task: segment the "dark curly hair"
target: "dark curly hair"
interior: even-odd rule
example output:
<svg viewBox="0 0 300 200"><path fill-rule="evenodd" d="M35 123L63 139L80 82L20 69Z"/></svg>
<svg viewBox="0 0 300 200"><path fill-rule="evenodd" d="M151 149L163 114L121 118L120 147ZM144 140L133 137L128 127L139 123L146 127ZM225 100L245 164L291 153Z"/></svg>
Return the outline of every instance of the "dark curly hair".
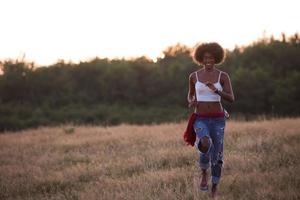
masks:
<svg viewBox="0 0 300 200"><path fill-rule="evenodd" d="M213 42L211 43L203 43L196 46L192 56L195 63L200 64L204 63L203 62L203 59L204 53L208 52L208 53L212 54L215 60L215 64L220 64L224 61L225 55L224 49L217 43Z"/></svg>

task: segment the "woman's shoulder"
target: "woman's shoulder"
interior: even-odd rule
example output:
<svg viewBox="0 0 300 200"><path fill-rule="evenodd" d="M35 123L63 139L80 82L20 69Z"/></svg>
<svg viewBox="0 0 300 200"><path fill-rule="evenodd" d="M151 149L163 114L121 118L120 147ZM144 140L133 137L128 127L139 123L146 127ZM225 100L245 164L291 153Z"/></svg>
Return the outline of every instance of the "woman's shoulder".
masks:
<svg viewBox="0 0 300 200"><path fill-rule="evenodd" d="M224 83L229 81L230 80L229 75L227 72L219 70L220 72L220 80L221 84L225 84Z"/></svg>
<svg viewBox="0 0 300 200"><path fill-rule="evenodd" d="M192 82L196 82L197 78L197 76L196 78L197 74L201 71L200 70L196 70L196 71L191 72L189 76L189 80L194 81Z"/></svg>

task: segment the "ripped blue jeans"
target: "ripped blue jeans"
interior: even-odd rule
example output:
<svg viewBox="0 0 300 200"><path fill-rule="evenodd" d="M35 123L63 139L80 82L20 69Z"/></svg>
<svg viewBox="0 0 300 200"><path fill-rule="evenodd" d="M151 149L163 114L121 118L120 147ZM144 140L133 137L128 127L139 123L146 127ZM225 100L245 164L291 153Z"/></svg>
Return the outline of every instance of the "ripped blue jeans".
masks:
<svg viewBox="0 0 300 200"><path fill-rule="evenodd" d="M209 117L197 117L194 123L193 127L197 136L195 146L200 153L199 165L201 169L208 169L211 165L212 184L218 184L220 180L223 161L223 145L224 137L225 121L224 117L213 118ZM207 152L203 154L200 150L201 144L200 140L204 137L208 137L209 141L209 148Z"/></svg>

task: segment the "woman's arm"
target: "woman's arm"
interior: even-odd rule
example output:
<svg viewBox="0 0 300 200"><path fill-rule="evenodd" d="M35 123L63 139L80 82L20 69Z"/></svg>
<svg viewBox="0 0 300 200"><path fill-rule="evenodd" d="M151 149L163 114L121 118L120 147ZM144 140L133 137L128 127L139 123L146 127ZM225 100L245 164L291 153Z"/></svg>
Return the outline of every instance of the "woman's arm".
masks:
<svg viewBox="0 0 300 200"><path fill-rule="evenodd" d="M187 99L189 108L190 107L191 107L195 105L196 104L195 89L195 84L194 80L193 76L194 78L194 73L191 73L189 77L189 89Z"/></svg>
<svg viewBox="0 0 300 200"><path fill-rule="evenodd" d="M223 87L223 91L218 90L218 91L215 92L220 95L223 98L228 101L232 103L235 100L232 88L230 79L228 74L224 72L222 72L221 77L221 82Z"/></svg>

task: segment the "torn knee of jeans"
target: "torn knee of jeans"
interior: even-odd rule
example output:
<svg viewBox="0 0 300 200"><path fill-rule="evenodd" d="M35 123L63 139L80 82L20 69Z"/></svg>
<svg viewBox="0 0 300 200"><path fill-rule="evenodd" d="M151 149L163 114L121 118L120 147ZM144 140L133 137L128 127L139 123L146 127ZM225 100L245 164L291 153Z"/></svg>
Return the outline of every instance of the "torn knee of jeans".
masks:
<svg viewBox="0 0 300 200"><path fill-rule="evenodd" d="M199 151L203 153L207 153L209 150L211 145L211 141L210 141L209 137L206 136L201 139L199 140L198 147ZM207 144L204 146L202 146L201 142L202 144L202 139L206 138L207 138L207 142L204 142Z"/></svg>
<svg viewBox="0 0 300 200"><path fill-rule="evenodd" d="M208 147L206 147L206 148L201 146L201 141L199 141L198 148L198 149L201 153L205 153L204 154L208 152L210 148L210 143Z"/></svg>

